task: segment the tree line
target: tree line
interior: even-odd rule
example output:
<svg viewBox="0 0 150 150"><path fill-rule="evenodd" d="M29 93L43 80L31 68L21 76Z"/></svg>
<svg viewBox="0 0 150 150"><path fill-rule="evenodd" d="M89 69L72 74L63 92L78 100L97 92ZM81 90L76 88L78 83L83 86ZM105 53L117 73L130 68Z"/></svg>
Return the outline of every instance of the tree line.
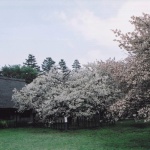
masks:
<svg viewBox="0 0 150 150"><path fill-rule="evenodd" d="M18 108L18 111L22 111L26 110L31 109L36 113L36 117L40 120L45 121L50 118L54 120L61 116L61 117L68 116L75 117L80 116L91 117L96 114L99 114L101 116L102 122L109 122L116 121L122 119L128 118L141 119L145 121L150 121L150 35L150 14L144 14L141 16L135 16L131 17L131 24L133 24L135 28L132 32L123 33L119 30L112 30L116 36L115 42L117 41L120 48L124 48L129 54L127 58L121 61L117 61L114 59L109 59L105 62L101 61L95 63L91 63L86 65L82 68L77 71L64 71L66 67L62 67L61 71L54 67L49 72L39 76L29 84L20 91L14 90L13 100Z"/></svg>
<svg viewBox="0 0 150 150"><path fill-rule="evenodd" d="M6 66L6 65L1 68L0 75L6 77L14 78L25 79L26 83L30 83L39 75L45 72L49 72L50 71L52 67L56 66L56 62L50 57L45 58L41 66L42 70L41 70L39 65L37 63L35 56L31 54L29 54L28 57L23 64L24 65L12 65ZM67 66L65 61L63 60L65 59L61 59L57 66L58 68L64 72L70 70ZM72 69L76 71L81 68L80 62L76 59L73 63L72 65Z"/></svg>

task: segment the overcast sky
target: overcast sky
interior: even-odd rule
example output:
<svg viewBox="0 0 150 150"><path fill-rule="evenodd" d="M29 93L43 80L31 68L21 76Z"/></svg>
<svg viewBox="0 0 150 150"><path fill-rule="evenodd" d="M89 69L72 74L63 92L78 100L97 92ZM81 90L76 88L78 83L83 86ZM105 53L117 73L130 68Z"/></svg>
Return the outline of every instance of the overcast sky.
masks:
<svg viewBox="0 0 150 150"><path fill-rule="evenodd" d="M35 56L38 63L40 65L46 57L51 57L57 63L62 59L64 59L70 68L75 59L78 59L81 64L84 64L88 62L93 62L97 60L105 60L111 57L115 57L117 60L125 58L127 55L126 51L119 49L117 43L113 41L115 37L111 30L112 29L120 29L125 32L134 30L133 29L129 22L131 16L135 15L136 16L142 15L142 13L150 13L150 0L0 0L0 67L5 65L9 65L22 64L28 56L28 54L32 54Z"/></svg>

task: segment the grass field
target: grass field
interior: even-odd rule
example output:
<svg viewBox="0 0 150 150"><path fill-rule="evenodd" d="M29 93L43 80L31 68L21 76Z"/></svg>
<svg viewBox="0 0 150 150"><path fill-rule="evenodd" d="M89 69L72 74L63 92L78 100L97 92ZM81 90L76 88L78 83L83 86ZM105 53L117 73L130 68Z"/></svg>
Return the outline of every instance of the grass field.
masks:
<svg viewBox="0 0 150 150"><path fill-rule="evenodd" d="M27 128L5 129L0 129L0 150L150 150L150 124L136 123L130 121L126 121L124 122L120 122L116 124L118 125L112 126L106 126L98 129L90 130L83 130L63 131L59 131L47 129L35 128Z"/></svg>

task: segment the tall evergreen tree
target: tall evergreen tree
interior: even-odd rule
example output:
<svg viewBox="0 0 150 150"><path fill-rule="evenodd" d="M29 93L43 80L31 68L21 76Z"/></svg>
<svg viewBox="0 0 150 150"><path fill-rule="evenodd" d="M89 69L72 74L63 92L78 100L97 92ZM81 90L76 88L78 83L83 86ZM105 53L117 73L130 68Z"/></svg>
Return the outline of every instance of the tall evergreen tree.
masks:
<svg viewBox="0 0 150 150"><path fill-rule="evenodd" d="M47 71L46 72L50 71L54 64L55 64L55 60L54 62L51 57L48 57L43 61L42 66L43 71Z"/></svg>
<svg viewBox="0 0 150 150"><path fill-rule="evenodd" d="M67 68L66 63L62 58L59 63L60 68L63 73L67 72L68 70L68 66Z"/></svg>
<svg viewBox="0 0 150 150"><path fill-rule="evenodd" d="M28 60L27 58L25 63L22 63L26 66L28 66L32 68L38 70L36 71L40 71L40 68L37 64L35 56L34 56L31 54L28 55Z"/></svg>
<svg viewBox="0 0 150 150"><path fill-rule="evenodd" d="M72 67L75 71L76 71L81 68L81 66L78 60L76 59L73 64Z"/></svg>
<svg viewBox="0 0 150 150"><path fill-rule="evenodd" d="M70 73L70 71L68 67L67 68L66 63L62 58L59 63L60 69L61 70L63 74L63 78L64 82L67 80Z"/></svg>

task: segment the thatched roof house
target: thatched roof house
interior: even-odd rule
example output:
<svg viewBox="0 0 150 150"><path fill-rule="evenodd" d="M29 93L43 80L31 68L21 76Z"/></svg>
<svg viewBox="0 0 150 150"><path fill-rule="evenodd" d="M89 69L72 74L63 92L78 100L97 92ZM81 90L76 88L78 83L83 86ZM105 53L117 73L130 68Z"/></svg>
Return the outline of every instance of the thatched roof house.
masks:
<svg viewBox="0 0 150 150"><path fill-rule="evenodd" d="M14 108L14 103L10 100L12 100L13 89L15 88L19 90L24 86L25 86L25 80L20 79L16 79L12 78L2 77L0 75L0 119L15 119L17 110L18 109Z"/></svg>
<svg viewBox="0 0 150 150"><path fill-rule="evenodd" d="M0 108L14 108L14 103L10 100L12 99L13 89L15 88L19 90L24 86L25 86L25 80L19 79L10 78L4 77L0 77Z"/></svg>

